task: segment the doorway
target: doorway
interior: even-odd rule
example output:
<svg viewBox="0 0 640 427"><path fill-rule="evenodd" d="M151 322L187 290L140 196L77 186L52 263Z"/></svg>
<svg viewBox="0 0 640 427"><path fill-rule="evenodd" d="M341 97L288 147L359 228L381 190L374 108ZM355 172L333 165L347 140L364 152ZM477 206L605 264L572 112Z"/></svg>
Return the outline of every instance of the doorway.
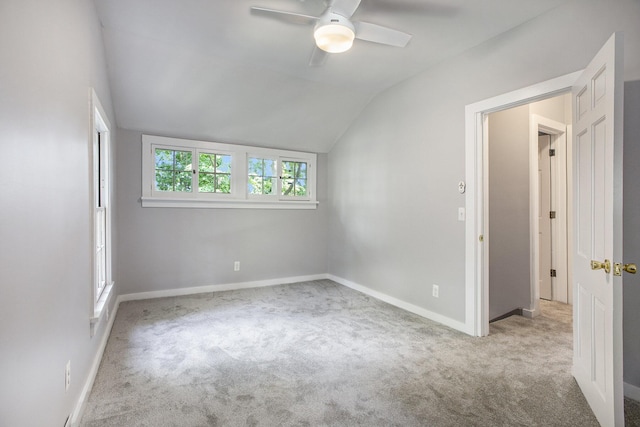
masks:
<svg viewBox="0 0 640 427"><path fill-rule="evenodd" d="M470 334L477 336L486 336L489 332L489 290L488 283L489 269L485 267L489 255L485 252L485 233L488 229L488 207L483 198L483 194L488 194L488 182L485 178L485 172L488 168L488 145L481 142L488 139L488 116L492 113L532 103L569 92L582 72L576 72L469 105L465 108L466 138L466 170L472 172L467 174L467 187L475 190L466 193L466 206L467 218L472 219L466 222L466 269L467 273L465 282L466 300L466 328ZM536 271L530 268L530 274L539 275ZM531 241L537 242L537 238Z"/></svg>
<svg viewBox="0 0 640 427"><path fill-rule="evenodd" d="M533 317L540 313L540 298L568 303L567 220L567 126L571 120L571 97L565 94L498 111L488 114L487 189L484 202L488 206L485 233L485 249L487 257L489 292L489 319L497 319L515 313Z"/></svg>

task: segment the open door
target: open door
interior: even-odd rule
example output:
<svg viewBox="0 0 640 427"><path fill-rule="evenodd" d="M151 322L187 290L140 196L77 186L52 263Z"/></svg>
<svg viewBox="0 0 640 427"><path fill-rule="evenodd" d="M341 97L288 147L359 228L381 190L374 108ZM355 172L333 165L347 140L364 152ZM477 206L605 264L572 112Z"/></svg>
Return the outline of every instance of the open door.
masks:
<svg viewBox="0 0 640 427"><path fill-rule="evenodd" d="M622 191L623 43L621 34L615 33L588 66L572 88L574 119L573 163L574 243L573 252L574 290L574 346L573 375L602 426L624 426L622 328L622 279L618 262L622 262Z"/></svg>

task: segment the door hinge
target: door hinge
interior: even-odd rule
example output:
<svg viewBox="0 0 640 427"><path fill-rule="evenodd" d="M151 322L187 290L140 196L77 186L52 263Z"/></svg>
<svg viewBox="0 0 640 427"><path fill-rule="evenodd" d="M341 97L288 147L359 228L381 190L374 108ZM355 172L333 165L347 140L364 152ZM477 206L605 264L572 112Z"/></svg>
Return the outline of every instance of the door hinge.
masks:
<svg viewBox="0 0 640 427"><path fill-rule="evenodd" d="M556 217L556 211L550 211L550 216L549 214L550 219L555 219Z"/></svg>
<svg viewBox="0 0 640 427"><path fill-rule="evenodd" d="M556 155L556 150L554 149L549 149L549 156L552 157Z"/></svg>
<svg viewBox="0 0 640 427"><path fill-rule="evenodd" d="M555 269L551 269L550 272L550 276L553 277L557 277L556 275L556 271Z"/></svg>

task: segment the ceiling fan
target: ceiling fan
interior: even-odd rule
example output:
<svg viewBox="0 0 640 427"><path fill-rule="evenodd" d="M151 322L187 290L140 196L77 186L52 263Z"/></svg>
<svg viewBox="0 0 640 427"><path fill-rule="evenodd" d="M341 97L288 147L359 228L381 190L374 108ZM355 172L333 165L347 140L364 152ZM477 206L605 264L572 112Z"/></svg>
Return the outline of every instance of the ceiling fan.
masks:
<svg viewBox="0 0 640 427"><path fill-rule="evenodd" d="M250 8L252 13L261 14L279 18L292 23L310 25L315 23L314 35L316 46L312 55L309 65L314 66L322 65L325 61L328 53L341 53L350 49L355 38L381 44L399 47L405 47L413 35L393 29L368 22L356 21L350 21L350 19L360 5L361 0L333 0L321 16L314 16L254 6Z"/></svg>

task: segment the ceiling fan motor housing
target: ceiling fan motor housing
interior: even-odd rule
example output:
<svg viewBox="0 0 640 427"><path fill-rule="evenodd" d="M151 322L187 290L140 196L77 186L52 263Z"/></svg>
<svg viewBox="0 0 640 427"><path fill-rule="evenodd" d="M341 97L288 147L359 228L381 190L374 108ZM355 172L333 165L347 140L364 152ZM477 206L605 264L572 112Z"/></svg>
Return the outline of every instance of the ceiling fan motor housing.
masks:
<svg viewBox="0 0 640 427"><path fill-rule="evenodd" d="M352 23L345 17L329 10L319 18L314 31L314 37L319 48L330 53L339 53L344 52L350 49L355 38L355 29Z"/></svg>

